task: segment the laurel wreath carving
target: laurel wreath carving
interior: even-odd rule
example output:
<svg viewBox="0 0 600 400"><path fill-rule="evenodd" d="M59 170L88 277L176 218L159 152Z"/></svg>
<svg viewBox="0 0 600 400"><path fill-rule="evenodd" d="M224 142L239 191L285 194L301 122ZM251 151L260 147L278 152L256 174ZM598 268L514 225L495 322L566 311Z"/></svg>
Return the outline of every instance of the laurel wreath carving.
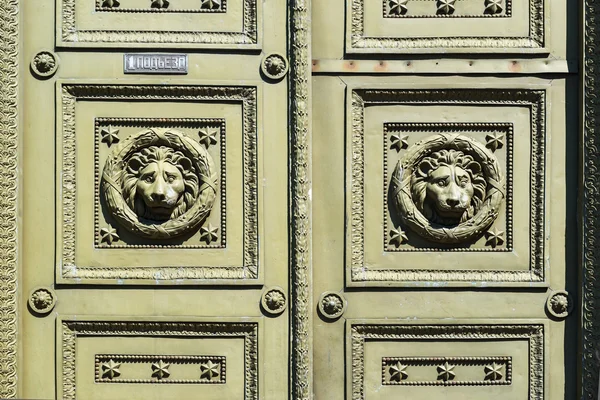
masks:
<svg viewBox="0 0 600 400"><path fill-rule="evenodd" d="M482 234L497 218L502 201L505 197L505 180L503 176L497 159L484 145L469 137L455 133L440 133L429 137L409 148L404 158L398 162L392 176L390 185L391 195L402 221L418 234L426 239L437 242L450 243L458 243L466 241ZM453 227L442 226L431 222L419 211L414 202L411 193L411 178L413 171L422 159L432 153L442 149L457 150L470 155L480 163L487 183L485 198L479 210L472 218Z"/></svg>
<svg viewBox="0 0 600 400"><path fill-rule="evenodd" d="M209 214L215 201L217 190L217 175L213 160L206 150L198 143L180 132L172 129L162 129L155 128L144 130L129 137L119 144L115 146L106 161L102 176L101 186L108 209L114 218L129 231L147 238L162 239L179 236L197 228ZM122 193L122 181L124 174L125 163L130 156L141 149L150 146L167 146L180 151L191 160L193 168L199 179L200 185L198 196L194 204L184 213L180 216L161 223L140 218L126 203Z"/></svg>

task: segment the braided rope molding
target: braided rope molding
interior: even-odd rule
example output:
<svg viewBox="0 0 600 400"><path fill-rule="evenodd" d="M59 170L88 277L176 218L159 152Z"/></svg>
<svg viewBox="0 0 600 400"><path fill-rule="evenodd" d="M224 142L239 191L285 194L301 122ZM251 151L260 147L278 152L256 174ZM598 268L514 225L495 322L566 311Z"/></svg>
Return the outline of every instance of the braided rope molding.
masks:
<svg viewBox="0 0 600 400"><path fill-rule="evenodd" d="M17 384L17 273L18 247L17 220L18 194L18 116L19 24L19 0L0 1L0 28L2 32L0 36L0 84L4 93L0 99L0 245L0 301L1 308L0 319L0 353L2 360L0 364L0 398L12 398L16 396Z"/></svg>
<svg viewBox="0 0 600 400"><path fill-rule="evenodd" d="M58 338L58 351L62 372L62 378L57 388L59 398L66 400L76 400L76 368L77 338L89 336L118 337L176 337L184 339L227 338L244 339L244 400L257 400L259 387L258 371L259 367L259 326L257 322L209 322L199 321L195 322L147 321L101 320L73 320L67 317L57 319L57 326L60 332Z"/></svg>
<svg viewBox="0 0 600 400"><path fill-rule="evenodd" d="M58 84L57 89L61 98L62 108L59 112L59 122L62 126L62 136L59 140L63 147L59 153L62 158L62 182L57 183L61 186L62 200L58 211L63 225L56 234L62 238L62 263L57 266L60 277L64 279L141 279L145 280L206 279L258 279L259 252L258 245L258 170L257 147L258 127L257 114L258 90L256 86L138 85L90 84L65 82ZM243 169L244 182L247 188L243 191L244 211L244 235L243 266L233 265L182 267L177 266L155 267L125 267L77 266L75 260L75 194L76 190L75 161L75 105L77 101L131 101L140 100L147 101L158 100L167 101L173 99L184 101L230 102L241 104L242 111L244 151L252 157L245 157Z"/></svg>
<svg viewBox="0 0 600 400"><path fill-rule="evenodd" d="M291 128L290 133L290 225L291 229L290 242L290 320L291 350L290 381L290 398L296 400L312 400L312 307L311 288L312 284L311 217L310 191L312 186L310 165L311 117L311 50L310 46L311 36L311 0L289 0L290 23L289 28L290 76L289 80L290 94L289 114Z"/></svg>
<svg viewBox="0 0 600 400"><path fill-rule="evenodd" d="M600 17L600 4L594 0L583 1L584 33L583 63L584 67L583 86L583 134L581 148L582 166L581 203L581 262L582 266L581 279L582 296L581 323L581 336L582 348L580 373L581 399L597 400L600 370L596 356L600 338L600 311L599 307L600 283L598 276L600 269L600 246L598 237L600 232L600 102L597 95L600 72L598 65L600 59L599 40L597 33Z"/></svg>

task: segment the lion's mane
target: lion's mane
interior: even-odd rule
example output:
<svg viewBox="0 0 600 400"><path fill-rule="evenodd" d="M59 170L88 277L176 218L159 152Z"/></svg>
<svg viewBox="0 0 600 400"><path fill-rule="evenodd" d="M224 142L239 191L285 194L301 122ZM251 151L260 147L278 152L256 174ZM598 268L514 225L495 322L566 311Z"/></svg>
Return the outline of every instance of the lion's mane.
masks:
<svg viewBox="0 0 600 400"><path fill-rule="evenodd" d="M170 219L174 219L182 215L193 206L198 197L199 191L199 179L192 166L188 158L181 152L165 146L150 146L133 153L127 160L134 158L141 163L141 167L134 170L127 167L123 169L122 189L122 193L127 205L140 217L152 220L153 218L152 211L148 208L143 200L137 194L136 186L142 170L151 163L161 161L166 161L178 168L182 175L184 182L184 192L178 201L178 205L173 211Z"/></svg>
<svg viewBox="0 0 600 400"><path fill-rule="evenodd" d="M411 192L414 203L424 216L432 222L440 222L444 220L437 215L435 207L431 204L427 197L427 185L431 178L431 173L442 166L457 166L467 171L471 179L471 183L474 189L474 193L471 199L471 203L460 219L460 223L464 222L473 217L479 210L485 198L487 184L480 163L476 161L473 157L460 151L443 149L432 153L420 160L411 177Z"/></svg>

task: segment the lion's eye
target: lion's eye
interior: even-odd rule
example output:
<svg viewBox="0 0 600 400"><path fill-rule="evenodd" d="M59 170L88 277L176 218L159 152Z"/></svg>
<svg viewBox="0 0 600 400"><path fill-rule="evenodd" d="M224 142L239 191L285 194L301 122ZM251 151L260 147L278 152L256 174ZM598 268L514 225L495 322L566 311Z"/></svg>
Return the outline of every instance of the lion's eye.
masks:
<svg viewBox="0 0 600 400"><path fill-rule="evenodd" d="M173 175L167 175L167 180L170 184L171 183L175 180L175 176Z"/></svg>
<svg viewBox="0 0 600 400"><path fill-rule="evenodd" d="M143 180L148 183L152 183L154 180L154 179L153 175L147 175L143 177Z"/></svg>
<svg viewBox="0 0 600 400"><path fill-rule="evenodd" d="M436 183L438 186L443 187L447 185L447 183L445 179L441 179L436 182Z"/></svg>

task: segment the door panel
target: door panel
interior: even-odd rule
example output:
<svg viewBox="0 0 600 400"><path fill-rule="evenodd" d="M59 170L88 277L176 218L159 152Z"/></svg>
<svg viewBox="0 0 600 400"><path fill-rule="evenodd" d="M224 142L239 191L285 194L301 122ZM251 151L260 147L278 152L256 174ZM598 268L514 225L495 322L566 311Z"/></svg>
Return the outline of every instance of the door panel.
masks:
<svg viewBox="0 0 600 400"><path fill-rule="evenodd" d="M26 24L22 57L30 62L40 52L50 56L58 70L43 76L35 72L40 60L23 77L23 194L23 237L22 280L23 300L31 305L21 313L19 396L25 398L135 398L280 399L288 390L289 322L287 308L288 236L287 77L265 72L270 53L286 54L286 4L247 2L212 2L170 1L168 8L153 8L150 1L68 1L21 4ZM184 55L188 56L187 74L124 74L126 53ZM262 16L281 22L267 27L268 38L262 41Z"/></svg>
<svg viewBox="0 0 600 400"><path fill-rule="evenodd" d="M117 281L145 283L180 280L188 284L224 282L260 283L258 236L260 199L258 161L262 156L257 105L262 100L257 86L160 85L120 85L113 82L71 82L57 82L58 104L63 105L58 111L57 161L59 181L57 205L59 247L57 251L57 283L113 283ZM199 205L183 203L178 208L185 212L190 208L194 216L178 217L155 228L144 223L143 218L127 211L138 206L132 199L135 181L128 187L127 179L137 179L129 167L119 167L147 145L164 146L170 144L185 157L198 153L197 166L209 178L209 182L186 182L184 197L198 191ZM94 182L94 186L77 184L79 182Z"/></svg>
<svg viewBox="0 0 600 400"><path fill-rule="evenodd" d="M250 0L231 2L226 0L180 1L156 0L57 0L57 9L56 46L74 47L117 47L125 44L129 47L141 47L154 48L158 45L173 48L180 47L261 49L262 15L261 2Z"/></svg>
<svg viewBox="0 0 600 400"><path fill-rule="evenodd" d="M566 215L573 215L573 186L574 150L577 138L564 105L572 101L570 89L576 83L567 79L519 78L491 78L453 77L450 85L445 77L415 77L317 76L313 78L314 104L313 166L315 171L313 187L314 249L314 300L319 299L315 325L315 376L329 376L328 380L315 379L316 398L376 399L415 398L565 399L565 383L573 379L575 343L571 335L576 320L555 318L551 304L559 301L557 291L567 287L574 275L573 239L566 234L575 228ZM486 194L469 216L438 213L436 222L420 223L413 218L417 212L435 219L418 201L434 201L431 188L420 192L415 175L437 162L448 165L460 151L471 156L464 166L474 161L495 168L478 170L493 181L485 185ZM498 207L491 220L479 219L485 206ZM459 229L470 228L478 223L488 227L471 235ZM503 193L499 206L492 205L494 193ZM493 176L505 178L499 186ZM458 218L453 225L443 218ZM477 184L476 172L470 182Z"/></svg>

